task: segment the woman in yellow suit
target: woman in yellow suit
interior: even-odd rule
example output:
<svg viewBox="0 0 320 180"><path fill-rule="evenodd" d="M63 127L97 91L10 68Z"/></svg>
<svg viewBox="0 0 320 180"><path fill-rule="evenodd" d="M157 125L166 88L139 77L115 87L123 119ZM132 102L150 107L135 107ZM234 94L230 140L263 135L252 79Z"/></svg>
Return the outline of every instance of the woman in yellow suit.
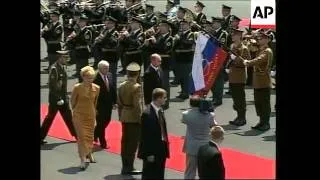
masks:
<svg viewBox="0 0 320 180"><path fill-rule="evenodd" d="M73 115L73 121L78 138L77 145L78 143L78 151L81 162L80 166L81 170L86 170L86 164L85 162L87 158L92 163L96 163L92 155L93 142L94 138L94 131L96 123L96 106L100 88L99 86L93 83L94 78L95 76L95 72L93 68L89 66L85 66L87 67L82 68L80 74L83 79L83 82L76 84L73 89L71 97L71 103Z"/></svg>

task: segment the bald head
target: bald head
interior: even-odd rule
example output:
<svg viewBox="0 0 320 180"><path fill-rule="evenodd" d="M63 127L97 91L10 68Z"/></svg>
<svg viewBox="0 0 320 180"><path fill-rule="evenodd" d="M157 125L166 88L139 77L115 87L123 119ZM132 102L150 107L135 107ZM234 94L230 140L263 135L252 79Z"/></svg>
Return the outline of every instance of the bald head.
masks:
<svg viewBox="0 0 320 180"><path fill-rule="evenodd" d="M160 55L155 53L156 54L152 54L151 57L151 64L156 67L159 67L161 64L161 56Z"/></svg>

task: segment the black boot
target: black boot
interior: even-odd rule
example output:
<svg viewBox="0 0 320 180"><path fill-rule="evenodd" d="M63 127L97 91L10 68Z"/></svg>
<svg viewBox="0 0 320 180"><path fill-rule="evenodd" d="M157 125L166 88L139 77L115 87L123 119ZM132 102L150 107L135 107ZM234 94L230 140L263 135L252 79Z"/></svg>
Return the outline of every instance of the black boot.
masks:
<svg viewBox="0 0 320 180"><path fill-rule="evenodd" d="M257 130L264 131L266 131L270 129L270 124L269 123L270 117L266 116L265 116L261 118L261 126L257 128Z"/></svg>
<svg viewBox="0 0 320 180"><path fill-rule="evenodd" d="M125 157L121 156L122 162L122 167L121 174L124 175L128 175L130 171L128 165L128 159Z"/></svg>
<svg viewBox="0 0 320 180"><path fill-rule="evenodd" d="M141 172L143 171L136 170L134 167L134 162L135 156L131 156L133 157L128 157L128 162L129 174L131 175L135 175L143 173Z"/></svg>
<svg viewBox="0 0 320 180"><path fill-rule="evenodd" d="M259 123L254 126L250 127L253 129L254 129L258 130L263 124L261 123L263 122L261 117L260 115Z"/></svg>

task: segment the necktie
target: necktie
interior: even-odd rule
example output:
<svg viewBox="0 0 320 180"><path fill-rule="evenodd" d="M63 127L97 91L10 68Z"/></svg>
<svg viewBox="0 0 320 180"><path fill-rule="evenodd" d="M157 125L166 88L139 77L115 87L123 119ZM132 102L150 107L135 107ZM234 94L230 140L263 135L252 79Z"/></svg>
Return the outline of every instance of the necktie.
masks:
<svg viewBox="0 0 320 180"><path fill-rule="evenodd" d="M168 142L168 139L166 131L165 133L164 122L164 114L162 110L160 109L158 112L159 118L158 118L161 130L161 133L164 141L167 142Z"/></svg>
<svg viewBox="0 0 320 180"><path fill-rule="evenodd" d="M108 79L106 75L104 75L104 81L107 89L109 92L109 88Z"/></svg>
<svg viewBox="0 0 320 180"><path fill-rule="evenodd" d="M159 68L155 71L157 71L159 78L161 78L160 73L160 69Z"/></svg>

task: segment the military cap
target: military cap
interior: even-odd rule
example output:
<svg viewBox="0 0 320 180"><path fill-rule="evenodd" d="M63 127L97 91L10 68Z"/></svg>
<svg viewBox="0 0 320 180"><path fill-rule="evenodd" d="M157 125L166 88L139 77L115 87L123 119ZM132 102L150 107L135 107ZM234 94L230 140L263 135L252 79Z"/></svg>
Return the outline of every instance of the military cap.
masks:
<svg viewBox="0 0 320 180"><path fill-rule="evenodd" d="M223 9L227 9L231 10L233 8L229 6L223 4L222 7Z"/></svg>
<svg viewBox="0 0 320 180"><path fill-rule="evenodd" d="M240 21L242 20L238 17L234 15L232 17L233 22L235 20Z"/></svg>
<svg viewBox="0 0 320 180"><path fill-rule="evenodd" d="M56 10L52 10L54 11L50 11L50 14L59 16L60 14L60 12Z"/></svg>
<svg viewBox="0 0 320 180"><path fill-rule="evenodd" d="M175 4L174 0L167 0L167 3L170 4L175 5Z"/></svg>
<svg viewBox="0 0 320 180"><path fill-rule="evenodd" d="M111 21L115 23L116 23L119 21L111 16L106 16L104 19L104 21Z"/></svg>
<svg viewBox="0 0 320 180"><path fill-rule="evenodd" d="M59 53L57 54L64 55L68 55L69 51L67 50L60 50L55 52Z"/></svg>
<svg viewBox="0 0 320 180"><path fill-rule="evenodd" d="M202 2L198 1L197 0L196 4L201 7L204 8L205 6Z"/></svg>
<svg viewBox="0 0 320 180"><path fill-rule="evenodd" d="M265 32L260 32L258 36L258 37L265 38L270 38L271 40L272 36L271 35Z"/></svg>
<svg viewBox="0 0 320 180"><path fill-rule="evenodd" d="M238 29L232 28L232 34L241 34L242 35L244 31L240 29Z"/></svg>
<svg viewBox="0 0 320 180"><path fill-rule="evenodd" d="M212 22L223 22L225 20L223 18L219 17L212 17Z"/></svg>
<svg viewBox="0 0 320 180"><path fill-rule="evenodd" d="M155 6L154 6L150 4L146 4L146 6L145 4L146 8L150 8L154 9Z"/></svg>
<svg viewBox="0 0 320 180"><path fill-rule="evenodd" d="M132 17L131 22L137 22L143 24L144 23L143 20L137 17Z"/></svg>
<svg viewBox="0 0 320 180"><path fill-rule="evenodd" d="M85 14L81 14L80 16L80 20L88 20L88 18Z"/></svg>
<svg viewBox="0 0 320 180"><path fill-rule="evenodd" d="M178 9L178 11L183 11L181 12L186 13L186 9L180 6Z"/></svg>
<svg viewBox="0 0 320 180"><path fill-rule="evenodd" d="M167 15L163 13L160 12L159 15L159 19L167 19Z"/></svg>
<svg viewBox="0 0 320 180"><path fill-rule="evenodd" d="M140 71L140 67L138 63L134 62L132 62L127 66L126 70L128 71L132 71L135 72L136 71Z"/></svg>

